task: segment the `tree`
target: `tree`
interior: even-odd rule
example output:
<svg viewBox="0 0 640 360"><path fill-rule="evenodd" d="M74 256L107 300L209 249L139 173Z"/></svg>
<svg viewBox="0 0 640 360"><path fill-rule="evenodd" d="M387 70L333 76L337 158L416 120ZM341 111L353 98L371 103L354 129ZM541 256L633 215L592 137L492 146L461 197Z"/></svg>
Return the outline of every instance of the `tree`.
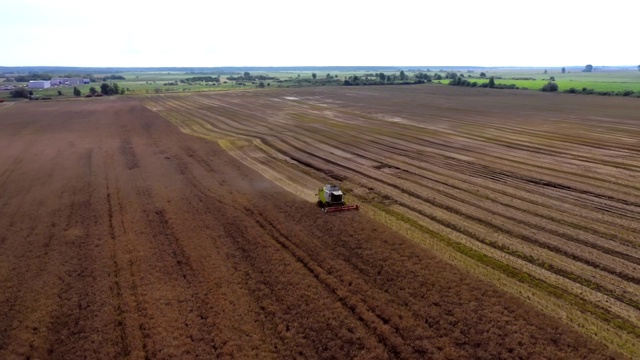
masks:
<svg viewBox="0 0 640 360"><path fill-rule="evenodd" d="M481 72L479 76L482 78L486 78L486 76L487 76L485 72Z"/></svg>
<svg viewBox="0 0 640 360"><path fill-rule="evenodd" d="M387 81L386 80L386 75L384 73L380 72L378 75L379 79L383 82Z"/></svg>
<svg viewBox="0 0 640 360"><path fill-rule="evenodd" d="M332 78L331 74L329 73L327 73L325 78L328 79Z"/></svg>
<svg viewBox="0 0 640 360"><path fill-rule="evenodd" d="M250 78L250 76L251 76L249 72L244 72L243 77L246 79Z"/></svg>
<svg viewBox="0 0 640 360"><path fill-rule="evenodd" d="M312 78L315 80L317 78L317 74L316 73L312 73Z"/></svg>
<svg viewBox="0 0 640 360"><path fill-rule="evenodd" d="M113 87L111 87L111 85L105 82L103 82L100 86L100 93L102 93L104 95L109 95L113 94Z"/></svg>
<svg viewBox="0 0 640 360"><path fill-rule="evenodd" d="M546 68L544 71L544 74L547 74L548 72Z"/></svg>
<svg viewBox="0 0 640 360"><path fill-rule="evenodd" d="M95 95L97 92L96 88L92 86L93 87L90 87L89 91L91 95Z"/></svg>
<svg viewBox="0 0 640 360"><path fill-rule="evenodd" d="M401 81L407 80L406 79L406 75L404 71L402 70L401 69L399 77Z"/></svg>
<svg viewBox="0 0 640 360"><path fill-rule="evenodd" d="M541 90L544 92L553 92L558 91L558 85L554 82L549 81L548 83L543 86Z"/></svg>
<svg viewBox="0 0 640 360"><path fill-rule="evenodd" d="M78 97L81 96L81 91L76 87L74 87L73 92L74 96Z"/></svg>
<svg viewBox="0 0 640 360"><path fill-rule="evenodd" d="M551 76L549 80L551 81L555 81L555 77L553 76Z"/></svg>
<svg viewBox="0 0 640 360"><path fill-rule="evenodd" d="M11 91L10 95L14 98L28 98L29 96L29 92L27 88L25 87L18 87Z"/></svg>
<svg viewBox="0 0 640 360"><path fill-rule="evenodd" d="M265 86L265 85L263 81L260 81L258 85L259 88L264 88Z"/></svg>
<svg viewBox="0 0 640 360"><path fill-rule="evenodd" d="M562 67L561 72L563 74L567 73L566 72L566 71L565 67Z"/></svg>
<svg viewBox="0 0 640 360"><path fill-rule="evenodd" d="M488 87L490 88L494 88L495 86L495 81L493 75L489 80Z"/></svg>
<svg viewBox="0 0 640 360"><path fill-rule="evenodd" d="M640 71L640 65L638 65L638 71Z"/></svg>
<svg viewBox="0 0 640 360"><path fill-rule="evenodd" d="M59 89L57 92L58 96L62 96L62 93Z"/></svg>
<svg viewBox="0 0 640 360"><path fill-rule="evenodd" d="M120 86L116 83L109 83L103 82L100 86L100 93L104 95L110 96L111 95L117 95L121 93ZM161 92L156 89L156 93Z"/></svg>
<svg viewBox="0 0 640 360"><path fill-rule="evenodd" d="M586 65L584 69L581 71L586 72L592 72L593 70L593 66L591 64L587 64L589 65Z"/></svg>

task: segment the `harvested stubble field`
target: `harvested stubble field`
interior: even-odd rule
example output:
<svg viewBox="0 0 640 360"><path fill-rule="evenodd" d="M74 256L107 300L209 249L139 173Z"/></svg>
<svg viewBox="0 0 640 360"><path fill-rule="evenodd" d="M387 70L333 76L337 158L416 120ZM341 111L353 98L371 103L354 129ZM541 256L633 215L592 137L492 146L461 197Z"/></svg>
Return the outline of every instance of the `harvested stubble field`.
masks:
<svg viewBox="0 0 640 360"><path fill-rule="evenodd" d="M600 104L591 99L458 89L423 87L386 88L280 90L146 98L143 106L138 100L101 98L54 102L18 103L0 111L0 358L451 358L623 358L593 339L535 307L566 319L632 357L638 340L637 323L637 208L637 117L635 103L616 98ZM363 211L325 215L312 204L314 189L324 181L339 180L363 206ZM495 284L516 293L502 292Z"/></svg>
<svg viewBox="0 0 640 360"><path fill-rule="evenodd" d="M241 161L313 202L315 179L340 182L362 204L366 212L469 271L492 282L603 341L634 356L640 356L640 156L640 105L636 99L586 98L538 93L505 92L425 86L421 87L313 89L149 98L145 104L173 122L185 132L216 141Z"/></svg>

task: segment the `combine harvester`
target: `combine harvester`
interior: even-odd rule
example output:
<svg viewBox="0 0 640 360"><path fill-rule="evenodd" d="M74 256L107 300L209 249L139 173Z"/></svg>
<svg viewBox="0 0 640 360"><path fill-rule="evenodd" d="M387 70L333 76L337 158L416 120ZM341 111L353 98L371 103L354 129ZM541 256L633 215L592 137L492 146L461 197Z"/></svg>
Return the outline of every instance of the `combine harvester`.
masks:
<svg viewBox="0 0 640 360"><path fill-rule="evenodd" d="M328 184L323 188L319 188L317 196L318 196L318 200L317 204L326 213L345 211L354 210L359 210L359 205L347 205L345 199L346 195L341 191L337 185L332 185Z"/></svg>

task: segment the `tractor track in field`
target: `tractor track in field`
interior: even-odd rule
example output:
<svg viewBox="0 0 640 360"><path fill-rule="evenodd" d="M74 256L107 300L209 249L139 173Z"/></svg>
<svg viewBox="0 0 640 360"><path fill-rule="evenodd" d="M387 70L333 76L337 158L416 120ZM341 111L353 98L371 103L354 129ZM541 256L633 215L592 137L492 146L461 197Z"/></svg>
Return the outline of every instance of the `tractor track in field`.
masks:
<svg viewBox="0 0 640 360"><path fill-rule="evenodd" d="M116 236L114 225L113 213L113 202L108 179L105 177L108 210L107 211L110 246L110 257L113 274L113 280L112 293L115 303L115 312L118 337L121 343L121 347L119 351L119 356L126 357L130 355L130 346L127 339L124 318L122 289L120 271L121 273L121 267L118 261L115 248Z"/></svg>
<svg viewBox="0 0 640 360"><path fill-rule="evenodd" d="M389 325L389 321L378 314L362 300L350 293L343 284L328 272L318 263L300 249L275 225L249 208L244 208L245 212L251 217L255 219L257 224L276 242L311 273L315 279L328 289L342 304L349 311L373 333L386 347L394 357L405 358L420 358L426 355L417 351L398 333L396 328Z"/></svg>

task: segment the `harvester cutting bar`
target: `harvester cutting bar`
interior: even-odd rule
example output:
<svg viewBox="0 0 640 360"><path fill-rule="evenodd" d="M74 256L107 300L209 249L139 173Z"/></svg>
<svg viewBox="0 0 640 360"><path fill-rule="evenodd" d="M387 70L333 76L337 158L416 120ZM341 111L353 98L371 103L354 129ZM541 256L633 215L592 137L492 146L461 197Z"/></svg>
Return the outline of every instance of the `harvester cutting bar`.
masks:
<svg viewBox="0 0 640 360"><path fill-rule="evenodd" d="M343 205L345 206L340 206L328 207L323 209L325 213L339 212L342 211L359 210L359 206L357 205Z"/></svg>

